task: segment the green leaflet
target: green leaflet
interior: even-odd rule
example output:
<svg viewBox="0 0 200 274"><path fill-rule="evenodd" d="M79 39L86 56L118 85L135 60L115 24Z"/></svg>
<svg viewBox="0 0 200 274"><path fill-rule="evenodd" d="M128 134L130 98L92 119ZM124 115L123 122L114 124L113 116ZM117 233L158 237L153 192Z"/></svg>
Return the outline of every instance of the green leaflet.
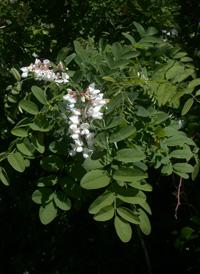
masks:
<svg viewBox="0 0 200 274"><path fill-rule="evenodd" d="M44 170L49 171L55 171L53 172L63 169L64 165L63 160L58 156L50 155L45 157L40 161L41 168L42 167Z"/></svg>
<svg viewBox="0 0 200 274"><path fill-rule="evenodd" d="M122 127L116 132L112 134L111 134L110 138L110 142L112 143L114 142L118 142L123 140L127 138L136 132L136 128L133 126L125 126L123 127Z"/></svg>
<svg viewBox="0 0 200 274"><path fill-rule="evenodd" d="M24 172L25 170L25 164L24 159L21 153L17 152L10 154L7 159L8 159L9 164L17 171L20 172Z"/></svg>
<svg viewBox="0 0 200 274"><path fill-rule="evenodd" d="M114 202L115 198L114 194L111 192L105 192L96 199L94 200L90 206L88 211L89 211L90 214L95 214L104 207L110 205Z"/></svg>
<svg viewBox="0 0 200 274"><path fill-rule="evenodd" d="M104 151L96 151L84 161L83 166L86 170L91 170L101 168L111 163L112 159L108 153Z"/></svg>
<svg viewBox="0 0 200 274"><path fill-rule="evenodd" d="M127 148L128 149L122 149L117 151L116 156L115 155L114 159L125 163L138 162L144 160L146 157L146 155L142 152L135 149L131 149Z"/></svg>
<svg viewBox="0 0 200 274"><path fill-rule="evenodd" d="M117 235L118 235L122 242L127 243L125 242L129 242L132 236L132 230L130 224L126 221L120 217L116 216L114 220L114 224Z"/></svg>
<svg viewBox="0 0 200 274"><path fill-rule="evenodd" d="M28 138L25 138L23 139L16 144L17 149L23 154L28 156L32 156L34 153L35 149L34 147L30 142Z"/></svg>
<svg viewBox="0 0 200 274"><path fill-rule="evenodd" d="M57 191L54 196L54 201L58 208L60 208L62 210L66 211L70 210L71 206L71 202L69 198L67 196L63 191Z"/></svg>
<svg viewBox="0 0 200 274"><path fill-rule="evenodd" d="M112 184L109 190L111 190L117 194L117 196L116 197L125 202L133 204L138 204L142 203L146 201L146 195L141 191L137 189L131 188L124 188L120 186L116 183L115 183L113 184Z"/></svg>
<svg viewBox="0 0 200 274"><path fill-rule="evenodd" d="M50 202L53 198L54 196L54 192L51 188L45 187L43 188L41 188L35 191L32 195L32 199L35 203L40 204L46 204Z"/></svg>
<svg viewBox="0 0 200 274"><path fill-rule="evenodd" d="M190 76L194 73L194 70L192 69L186 69L186 70L182 72L178 78L178 82L180 83L181 82Z"/></svg>
<svg viewBox="0 0 200 274"><path fill-rule="evenodd" d="M193 98L189 98L185 103L182 110L181 115L184 116L187 112L188 114L188 112L191 108L194 102L194 99Z"/></svg>
<svg viewBox="0 0 200 274"><path fill-rule="evenodd" d="M11 131L12 134L19 137L27 137L28 135L28 130L23 128L13 128Z"/></svg>
<svg viewBox="0 0 200 274"><path fill-rule="evenodd" d="M107 174L106 171L102 170L92 170L85 174L80 183L82 188L89 189L96 189L101 188L107 186L110 182L110 178Z"/></svg>
<svg viewBox="0 0 200 274"><path fill-rule="evenodd" d="M194 171L194 167L191 165L187 163L177 163L173 165L173 167L177 172L186 173L192 173Z"/></svg>
<svg viewBox="0 0 200 274"><path fill-rule="evenodd" d="M11 68L10 73L11 71L11 73L17 81L20 81L21 79L21 77L19 73L15 68Z"/></svg>
<svg viewBox="0 0 200 274"><path fill-rule="evenodd" d="M165 142L166 145L171 147L172 146L181 146L185 144L192 145L192 146L196 146L196 145L193 140L187 137L188 136L181 135L177 135L175 136L169 137Z"/></svg>
<svg viewBox="0 0 200 274"><path fill-rule="evenodd" d="M46 101L44 91L40 88L36 86L32 86L32 87L31 89L33 94L37 99L40 103L45 104L46 104Z"/></svg>
<svg viewBox="0 0 200 274"><path fill-rule="evenodd" d="M138 214L137 214L131 210L125 207L121 207L117 208L117 213L125 220L129 222L135 224L139 224L140 222L140 218L139 220Z"/></svg>
<svg viewBox="0 0 200 274"><path fill-rule="evenodd" d="M6 171L3 167L0 167L0 180L4 185L9 186L10 182L9 178Z"/></svg>
<svg viewBox="0 0 200 274"><path fill-rule="evenodd" d="M42 177L36 182L37 187L38 186L39 187L43 187L52 186L58 183L58 177L55 175L48 175L50 176Z"/></svg>
<svg viewBox="0 0 200 274"><path fill-rule="evenodd" d="M93 218L95 219L93 220L99 221L103 221L101 222L109 220L112 218L113 218L114 214L114 207L111 205L107 205L109 206L106 206L102 208L95 214Z"/></svg>
<svg viewBox="0 0 200 274"><path fill-rule="evenodd" d="M140 208L138 209L140 222L139 225L141 230L145 235L149 235L151 232L151 225L148 217L146 213Z"/></svg>
<svg viewBox="0 0 200 274"><path fill-rule="evenodd" d="M38 114L39 111L37 106L34 102L25 100L21 100L19 103L19 106L24 110L29 113L34 115Z"/></svg>
<svg viewBox="0 0 200 274"><path fill-rule="evenodd" d="M199 85L200 85L200 78L197 78L189 82L188 87L188 88L192 88L192 89Z"/></svg>
<svg viewBox="0 0 200 274"><path fill-rule="evenodd" d="M133 169L129 168L122 167L120 168L114 172L113 177L116 180L130 182L134 181L138 181L144 179L148 177L148 174L141 170L134 168Z"/></svg>
<svg viewBox="0 0 200 274"><path fill-rule="evenodd" d="M44 153L45 149L45 147L43 143L42 138L41 138L38 136L35 135L31 137L31 143L35 148L38 152L43 153Z"/></svg>
<svg viewBox="0 0 200 274"><path fill-rule="evenodd" d="M70 48L64 47L61 49L60 48L60 52L59 50L56 60L57 58L57 62L63 61L67 56L70 50Z"/></svg>
<svg viewBox="0 0 200 274"><path fill-rule="evenodd" d="M173 78L177 75L184 70L184 66L176 64L177 65L172 66L167 72L166 75L166 79L168 79L168 80Z"/></svg>
<svg viewBox="0 0 200 274"><path fill-rule="evenodd" d="M134 188L146 191L152 191L153 187L152 189L152 186L144 181L135 181L130 183L129 182L129 186L134 187Z"/></svg>
<svg viewBox="0 0 200 274"><path fill-rule="evenodd" d="M57 208L56 208L54 203L52 200L50 203L41 205L40 209L39 210L39 217L42 224L46 225L50 223L50 222L54 220L57 215Z"/></svg>
<svg viewBox="0 0 200 274"><path fill-rule="evenodd" d="M193 153L191 151L187 150L175 150L173 151L169 154L170 159L171 158L184 159L186 159L188 162L191 158L192 156L193 158Z"/></svg>

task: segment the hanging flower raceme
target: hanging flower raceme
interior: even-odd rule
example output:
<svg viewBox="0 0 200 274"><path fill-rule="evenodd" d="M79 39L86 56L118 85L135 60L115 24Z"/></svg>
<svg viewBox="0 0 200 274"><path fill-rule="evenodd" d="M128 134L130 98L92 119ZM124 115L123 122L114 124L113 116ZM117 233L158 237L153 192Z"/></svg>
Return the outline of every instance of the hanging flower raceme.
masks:
<svg viewBox="0 0 200 274"><path fill-rule="evenodd" d="M51 65L49 60L47 59L46 59L42 61L36 58L35 63L31 63L29 66L21 68L22 74L21 76L24 78L28 77L30 73L33 73L35 79L38 80L44 80L52 82L53 81L57 83L67 83L69 78L68 74L64 72L59 72L61 71L54 72L53 68ZM60 62L57 66L57 70L63 69L62 63Z"/></svg>
<svg viewBox="0 0 200 274"><path fill-rule="evenodd" d="M85 159L93 152L94 148L94 141L95 135L92 131L92 124L93 120L98 119L102 119L103 115L101 111L102 106L103 106L107 103L107 99L103 99L103 93L100 93L100 90L95 89L95 85L93 82L88 88L85 93L81 92L80 99L76 92L75 92L70 89L66 90L69 92L62 98L69 102L69 107L71 114L69 118L69 133L71 138L73 139L74 143L71 144L71 148L70 155L73 156L78 152L82 152ZM81 103L82 108L76 108L76 104L80 106Z"/></svg>

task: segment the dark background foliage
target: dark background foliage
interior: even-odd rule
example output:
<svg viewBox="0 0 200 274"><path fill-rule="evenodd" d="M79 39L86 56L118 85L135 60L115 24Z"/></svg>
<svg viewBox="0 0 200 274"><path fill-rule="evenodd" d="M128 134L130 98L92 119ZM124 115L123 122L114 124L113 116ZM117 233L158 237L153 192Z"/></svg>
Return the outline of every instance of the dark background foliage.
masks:
<svg viewBox="0 0 200 274"><path fill-rule="evenodd" d="M195 0L190 1L152 0L133 1L129 0L121 1L106 0L102 1L84 0L77 1L53 0L7 1L0 0L0 90L1 106L0 111L1 151L4 151L10 141L9 128L13 128L4 117L3 105L6 88L12 80L9 71L11 67L19 68L32 62L36 56L55 60L58 52L62 47L67 46L73 50L73 41L80 37L86 40L88 36L94 37L96 42L101 38L110 43L123 40L121 32L133 32L133 21L140 22L144 27L153 26L159 30L159 34L165 37L175 45L183 47L194 60L199 75L200 54L199 43L200 28L199 24L200 4ZM67 215L63 213L52 223L47 226L43 226L38 219L38 207L30 200L35 187L34 183L37 179L36 164L34 170L30 170L20 175L10 169L11 187L0 186L0 273L22 273L27 270L30 274L39 273L139 273L148 273L143 249L136 229L132 239L128 244L124 244L117 238L112 225L108 222L104 225L95 222L87 212L90 201L78 211L72 210ZM183 185L182 194L182 204L179 208L177 221L174 216L177 200L177 190L178 182L176 178L159 176L153 169L149 179L155 190L150 193L148 199L153 212L151 219L153 229L150 237L142 236L148 250L152 266L153 273L200 273L199 253L200 249L199 237L200 225L199 213L200 208L199 197L199 177L193 182L189 182ZM185 119L185 129L190 136L199 136L199 108L194 108ZM190 226L195 230L196 238L181 237L181 229ZM172 34L167 37L166 32Z"/></svg>

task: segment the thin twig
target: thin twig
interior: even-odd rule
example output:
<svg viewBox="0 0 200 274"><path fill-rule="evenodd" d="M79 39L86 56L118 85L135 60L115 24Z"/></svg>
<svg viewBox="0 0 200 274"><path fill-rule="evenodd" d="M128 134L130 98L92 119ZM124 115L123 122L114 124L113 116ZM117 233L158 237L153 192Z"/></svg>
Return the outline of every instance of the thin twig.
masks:
<svg viewBox="0 0 200 274"><path fill-rule="evenodd" d="M178 209L181 204L180 199L181 192L182 182L182 177L180 177L178 189L178 201L175 211L175 218L178 219L177 212L178 214Z"/></svg>

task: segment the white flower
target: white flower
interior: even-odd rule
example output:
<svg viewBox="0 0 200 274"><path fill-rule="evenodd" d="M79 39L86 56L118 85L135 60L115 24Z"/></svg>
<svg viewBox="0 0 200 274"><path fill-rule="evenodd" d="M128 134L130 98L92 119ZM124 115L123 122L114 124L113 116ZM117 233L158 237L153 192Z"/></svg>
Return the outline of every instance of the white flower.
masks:
<svg viewBox="0 0 200 274"><path fill-rule="evenodd" d="M74 108L72 110L71 108L72 115L79 116L81 115L81 112L78 110Z"/></svg>
<svg viewBox="0 0 200 274"><path fill-rule="evenodd" d="M93 106L102 106L107 103L107 100L105 99L103 99L103 93L99 93L101 94L98 94L93 102Z"/></svg>
<svg viewBox="0 0 200 274"><path fill-rule="evenodd" d="M71 135L71 138L75 140L79 139L79 134L75 133Z"/></svg>
<svg viewBox="0 0 200 274"><path fill-rule="evenodd" d="M80 128L77 127L77 124L71 124L69 127L69 133L78 133L76 134L80 133Z"/></svg>
<svg viewBox="0 0 200 274"><path fill-rule="evenodd" d="M71 146L78 152L82 152L83 151L83 147L84 143L80 140L75 140L75 145Z"/></svg>
<svg viewBox="0 0 200 274"><path fill-rule="evenodd" d="M81 134L82 135L87 135L91 132L89 131L90 125L87 123L82 123L80 127L82 129Z"/></svg>
<svg viewBox="0 0 200 274"><path fill-rule="evenodd" d="M36 65L40 65L41 64L41 60L40 60L36 58L35 61L35 62Z"/></svg>
<svg viewBox="0 0 200 274"><path fill-rule="evenodd" d="M85 159L89 157L89 153L90 155L93 151L93 150L86 148L84 148L83 151L83 156Z"/></svg>
<svg viewBox="0 0 200 274"><path fill-rule="evenodd" d="M88 110L88 117L92 117L94 119L102 119L103 113L100 112L100 110L102 106L96 106L94 107L90 107Z"/></svg>
<svg viewBox="0 0 200 274"><path fill-rule="evenodd" d="M94 133L90 133L86 136L86 140L89 147L92 147L94 144L94 140L95 134Z"/></svg>
<svg viewBox="0 0 200 274"><path fill-rule="evenodd" d="M80 123L79 118L78 116L72 116L69 118L71 123L74 124L78 125Z"/></svg>
<svg viewBox="0 0 200 274"><path fill-rule="evenodd" d="M21 76L24 78L28 77L28 72L24 72L24 74L23 72Z"/></svg>
<svg viewBox="0 0 200 274"><path fill-rule="evenodd" d="M62 78L64 83L70 82L67 80L69 79L69 75L66 73L62 73Z"/></svg>
<svg viewBox="0 0 200 274"><path fill-rule="evenodd" d="M76 100L72 95L68 94L66 95L65 96L64 94L63 99L66 100L71 104L75 104L76 102Z"/></svg>
<svg viewBox="0 0 200 274"><path fill-rule="evenodd" d="M88 88L89 92L89 94L92 96L96 96L99 92L100 94L100 90L95 90L95 84L93 83L91 84L90 84Z"/></svg>
<svg viewBox="0 0 200 274"><path fill-rule="evenodd" d="M50 63L51 62L47 59L46 58L43 62L44 65L49 65Z"/></svg>

